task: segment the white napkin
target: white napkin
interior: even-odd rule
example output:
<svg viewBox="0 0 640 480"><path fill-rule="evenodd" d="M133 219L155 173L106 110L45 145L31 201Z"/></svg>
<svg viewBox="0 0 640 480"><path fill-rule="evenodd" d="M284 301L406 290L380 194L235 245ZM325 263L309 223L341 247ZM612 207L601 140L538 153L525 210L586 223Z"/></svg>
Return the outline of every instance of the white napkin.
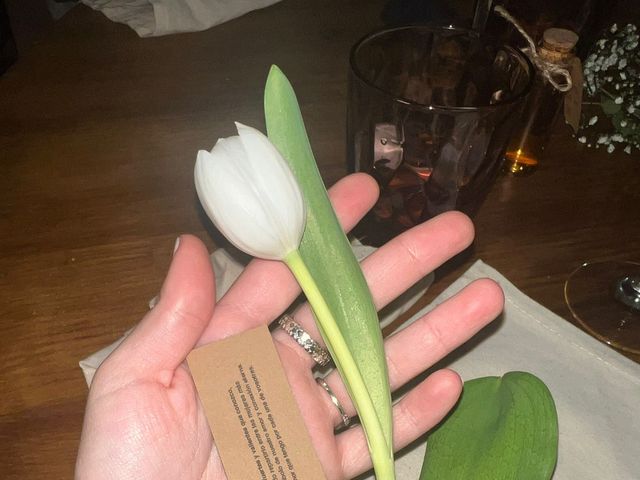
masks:
<svg viewBox="0 0 640 480"><path fill-rule="evenodd" d="M237 259L222 248L215 251L211 256L211 260L215 275L217 300L221 298L231 286L245 266ZM381 327L385 327L414 304L426 291L434 279L431 273L422 279L379 313ZM96 370L102 362L124 339L129 332L125 332L122 337L110 345L96 352L79 362L87 384L90 385ZM354 240L352 247L357 260L361 260L371 254L376 248L361 245L358 241ZM155 298L148 303L151 309L155 303Z"/></svg>
<svg viewBox="0 0 640 480"><path fill-rule="evenodd" d="M110 19L116 22L127 24L141 37L159 36L183 32L201 31L235 18L253 10L263 8L276 3L281 0L81 0L86 5L101 12Z"/></svg>
<svg viewBox="0 0 640 480"><path fill-rule="evenodd" d="M496 280L505 291L506 303L503 316L462 349L454 353L437 367L449 366L459 372L464 379L488 376L500 376L509 371L528 371L542 379L552 392L557 408L559 420L559 458L553 480L636 480L640 478L640 366L601 343L527 297L495 270L479 260L428 307L407 322L405 326L473 280L486 277ZM410 480L418 479L425 448L424 442L420 442L397 459L397 479ZM375 477L365 476L367 480Z"/></svg>
<svg viewBox="0 0 640 480"><path fill-rule="evenodd" d="M506 301L503 315L474 339L442 362L437 367L449 366L459 372L464 379L503 374L509 371L528 371L542 379L550 389L557 406L560 430L559 457L554 480L598 480L602 479L637 480L640 476L640 366L599 342L527 297L495 270L479 260L431 304L404 324L403 328L477 278L491 278L500 283L505 293ZM221 248L211 256L221 295L233 282L243 267ZM421 468L425 446L421 440L397 457L397 478L405 480L417 479ZM411 305L426 289L431 280L429 275L406 297L401 298L380 318L386 324ZM100 363L118 344L120 340L80 362L88 384ZM356 245L353 250L359 258L368 255L373 249ZM360 479L373 480L372 474Z"/></svg>

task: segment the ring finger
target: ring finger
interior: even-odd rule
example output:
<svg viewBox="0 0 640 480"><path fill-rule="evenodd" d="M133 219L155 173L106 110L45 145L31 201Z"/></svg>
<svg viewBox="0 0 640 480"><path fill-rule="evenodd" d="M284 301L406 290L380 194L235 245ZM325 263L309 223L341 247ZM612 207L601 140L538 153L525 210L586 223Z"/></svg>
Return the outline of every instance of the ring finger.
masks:
<svg viewBox="0 0 640 480"><path fill-rule="evenodd" d="M392 391L394 391L441 359L469 339L490 322L495 319L502 309L504 298L500 288L493 280L481 279L470 284L458 293L423 316L407 328L385 340L385 350L389 372L389 378ZM356 412L337 371L333 370L325 379L330 388L348 415L353 416ZM318 394L325 398L325 407L329 413L335 426L342 424L342 417L323 388L318 386Z"/></svg>

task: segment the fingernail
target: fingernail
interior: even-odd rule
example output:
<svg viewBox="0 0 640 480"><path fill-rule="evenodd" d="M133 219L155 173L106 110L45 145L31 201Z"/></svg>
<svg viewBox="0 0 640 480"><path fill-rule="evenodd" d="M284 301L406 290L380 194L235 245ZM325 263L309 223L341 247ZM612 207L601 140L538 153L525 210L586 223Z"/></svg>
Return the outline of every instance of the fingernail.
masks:
<svg viewBox="0 0 640 480"><path fill-rule="evenodd" d="M155 296L149 301L148 306L150 310L152 309L158 304L159 300L159 296Z"/></svg>
<svg viewBox="0 0 640 480"><path fill-rule="evenodd" d="M175 253L179 247L180 241L180 237L178 237L175 242L173 252L174 256L175 254Z"/></svg>

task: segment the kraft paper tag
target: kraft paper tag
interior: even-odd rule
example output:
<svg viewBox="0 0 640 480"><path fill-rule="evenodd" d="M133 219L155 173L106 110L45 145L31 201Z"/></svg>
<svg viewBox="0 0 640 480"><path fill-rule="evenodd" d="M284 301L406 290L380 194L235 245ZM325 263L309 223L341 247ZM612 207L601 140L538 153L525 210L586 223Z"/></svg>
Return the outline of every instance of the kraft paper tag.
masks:
<svg viewBox="0 0 640 480"><path fill-rule="evenodd" d="M583 86L583 75L581 62L578 57L573 57L568 66L568 69L571 76L573 86L566 95L564 99L564 112L565 120L573 129L576 134L579 128L581 113Z"/></svg>
<svg viewBox="0 0 640 480"><path fill-rule="evenodd" d="M266 325L196 349L189 355L187 360L227 476L229 480L326 480L302 417L288 383L270 334Z"/></svg>

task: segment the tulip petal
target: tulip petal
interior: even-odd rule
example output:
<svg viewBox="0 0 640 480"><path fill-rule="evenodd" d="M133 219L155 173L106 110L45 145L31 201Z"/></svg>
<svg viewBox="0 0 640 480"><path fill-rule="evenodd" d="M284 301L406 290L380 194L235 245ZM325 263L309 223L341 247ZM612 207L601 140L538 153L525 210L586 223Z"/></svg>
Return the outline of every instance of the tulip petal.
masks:
<svg viewBox="0 0 640 480"><path fill-rule="evenodd" d="M225 145L219 142L213 154L203 151L199 152L196 167L196 188L202 204L205 210L218 229L237 247L245 252L249 247L246 243L245 238L261 238L260 246L253 245L254 249L260 251L280 248L277 239L273 238L263 216L256 212L256 206L261 206L251 191L245 193L242 201L237 201L229 197L229 191L239 192L246 187L246 182L239 171L233 167L232 163L219 161L219 157L225 149Z"/></svg>
<svg viewBox="0 0 640 480"><path fill-rule="evenodd" d="M302 237L306 216L303 198L296 180L289 166L280 153L264 134L255 129L236 122L236 126L242 143L247 154L249 167L260 173L255 180L261 192L269 191L269 195L263 197L265 214L281 233L286 244L297 248ZM269 167L265 168L265 159L269 159ZM301 228L291 228L295 226Z"/></svg>
<svg viewBox="0 0 640 480"><path fill-rule="evenodd" d="M249 254L260 258L280 260L293 250L297 249L304 230L305 208L300 191L288 166L277 150L261 132L238 124L241 135L218 140L211 152L199 151L194 174L197 192L204 209L216 226L236 247Z"/></svg>

